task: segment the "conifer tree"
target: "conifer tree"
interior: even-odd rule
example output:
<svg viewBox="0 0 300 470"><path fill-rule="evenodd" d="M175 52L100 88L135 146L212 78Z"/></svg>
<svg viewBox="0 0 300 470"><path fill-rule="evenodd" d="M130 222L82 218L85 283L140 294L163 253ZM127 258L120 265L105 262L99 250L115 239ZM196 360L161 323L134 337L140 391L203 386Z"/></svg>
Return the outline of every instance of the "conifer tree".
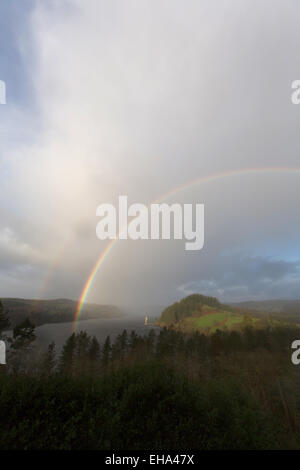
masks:
<svg viewBox="0 0 300 470"><path fill-rule="evenodd" d="M67 340L63 347L61 355L59 361L59 371L64 374L69 375L73 375L75 370L75 360L76 344L76 340L75 333L73 333Z"/></svg>
<svg viewBox="0 0 300 470"><path fill-rule="evenodd" d="M15 372L20 371L28 371L33 362L32 352L33 348L33 344L36 339L35 330L35 326L28 317L24 321L14 327L13 332L13 336L8 340L10 344L10 354L9 352L11 367Z"/></svg>
<svg viewBox="0 0 300 470"><path fill-rule="evenodd" d="M3 333L4 331L9 329L10 325L10 321L8 317L6 311L5 313L4 308L2 303L0 300L0 338L3 337Z"/></svg>
<svg viewBox="0 0 300 470"><path fill-rule="evenodd" d="M47 350L42 357L41 366L41 373L46 376L51 375L54 371L56 366L57 360L56 362L55 343L51 342L48 347Z"/></svg>
<svg viewBox="0 0 300 470"><path fill-rule="evenodd" d="M129 348L131 352L135 351L136 348L138 344L138 340L139 340L138 336L135 331L136 330L132 330L129 337Z"/></svg>
<svg viewBox="0 0 300 470"><path fill-rule="evenodd" d="M111 345L110 336L108 335L104 343L102 351L102 361L104 366L107 366L109 361L111 357Z"/></svg>
<svg viewBox="0 0 300 470"><path fill-rule="evenodd" d="M91 373L94 374L99 372L100 368L100 359L101 351L99 343L96 337L94 336L91 340L89 349L88 353L89 361L89 368Z"/></svg>

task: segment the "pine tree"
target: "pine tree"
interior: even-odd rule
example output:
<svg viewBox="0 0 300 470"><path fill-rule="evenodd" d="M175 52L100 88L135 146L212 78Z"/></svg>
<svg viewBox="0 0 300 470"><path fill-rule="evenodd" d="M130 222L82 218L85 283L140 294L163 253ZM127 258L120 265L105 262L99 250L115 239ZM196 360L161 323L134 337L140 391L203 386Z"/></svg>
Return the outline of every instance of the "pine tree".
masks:
<svg viewBox="0 0 300 470"><path fill-rule="evenodd" d="M27 317L24 321L14 327L13 332L13 337L8 339L10 346L10 351L9 353L11 366L14 372L22 371L23 372L28 371L32 365L32 356L33 344L36 339L35 330L35 325Z"/></svg>
<svg viewBox="0 0 300 470"><path fill-rule="evenodd" d="M129 348L131 352L135 351L136 347L137 349L138 341L138 336L135 331L136 330L132 330L130 334L129 341Z"/></svg>
<svg viewBox="0 0 300 470"><path fill-rule="evenodd" d="M120 344L121 354L123 357L127 353L128 347L128 334L126 329L125 328L119 338Z"/></svg>
<svg viewBox="0 0 300 470"><path fill-rule="evenodd" d="M63 347L61 355L59 361L59 371L64 374L69 375L73 375L75 370L75 363L76 341L76 337L74 332L67 340Z"/></svg>
<svg viewBox="0 0 300 470"><path fill-rule="evenodd" d="M0 300L0 338L3 337L3 333L4 331L9 329L10 325L10 321L8 317L6 311L5 313L4 308L2 303Z"/></svg>
<svg viewBox="0 0 300 470"><path fill-rule="evenodd" d="M155 331L154 329L150 329L150 330L146 339L146 343L147 351L148 354L153 354L155 345L155 340L156 336Z"/></svg>
<svg viewBox="0 0 300 470"><path fill-rule="evenodd" d="M11 342L11 348L17 350L28 351L31 347L36 338L35 331L35 326L28 317L24 321L14 327L13 332L13 338Z"/></svg>
<svg viewBox="0 0 300 470"><path fill-rule="evenodd" d="M107 366L109 361L111 357L111 345L110 336L108 335L104 343L102 351L102 361L104 366Z"/></svg>
<svg viewBox="0 0 300 470"><path fill-rule="evenodd" d="M96 337L94 336L91 341L91 343L89 349L89 357L91 361L98 361L100 358L100 346L98 341Z"/></svg>
<svg viewBox="0 0 300 470"><path fill-rule="evenodd" d="M57 360L56 362L55 343L51 342L48 347L47 351L44 354L42 358L41 365L41 373L46 376L51 375L54 371L56 366Z"/></svg>
<svg viewBox="0 0 300 470"><path fill-rule="evenodd" d="M94 374L99 372L100 366L100 356L101 352L99 343L96 337L94 336L91 341L88 353L89 359L89 368L91 373Z"/></svg>
<svg viewBox="0 0 300 470"><path fill-rule="evenodd" d="M80 375L88 373L89 363L89 352L91 341L90 336L84 331L80 331L75 337L76 348L75 357L75 372Z"/></svg>

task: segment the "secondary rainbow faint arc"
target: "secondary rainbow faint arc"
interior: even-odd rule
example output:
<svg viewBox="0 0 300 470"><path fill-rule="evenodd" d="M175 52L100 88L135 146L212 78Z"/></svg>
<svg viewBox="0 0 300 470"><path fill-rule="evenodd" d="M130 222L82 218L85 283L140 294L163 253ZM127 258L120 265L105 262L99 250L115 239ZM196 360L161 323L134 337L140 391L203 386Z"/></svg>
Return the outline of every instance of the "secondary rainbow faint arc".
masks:
<svg viewBox="0 0 300 470"><path fill-rule="evenodd" d="M203 182L209 182L228 177L235 176L241 176L258 173L300 173L300 168L280 167L263 167L261 168L252 168L233 170L217 173L202 177L197 178L174 188L169 191L150 203L148 206L151 204L161 202L178 193L193 186ZM100 267L105 260L112 249L119 239L119 235L116 239L111 240L98 259L85 284L78 302L73 325L74 330L81 314L82 310L84 304L95 277Z"/></svg>

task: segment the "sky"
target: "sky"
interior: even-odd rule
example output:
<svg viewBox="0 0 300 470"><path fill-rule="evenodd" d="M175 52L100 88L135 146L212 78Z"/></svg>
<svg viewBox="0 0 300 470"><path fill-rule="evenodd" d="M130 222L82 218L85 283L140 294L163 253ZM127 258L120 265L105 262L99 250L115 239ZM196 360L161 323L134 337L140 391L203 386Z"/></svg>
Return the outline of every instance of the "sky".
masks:
<svg viewBox="0 0 300 470"><path fill-rule="evenodd" d="M300 167L300 107L291 103L292 82L300 78L300 4L294 0L188 0L109 0L3 0L0 4L0 79L6 82L6 105L0 105L0 297L79 298L91 271L109 242L96 238L96 207L102 203L117 203L119 195L127 195L129 202L148 204L168 192L193 180L215 174L251 168ZM130 306L166 305L194 292L216 296L223 302L277 298L300 299L299 206L300 173L293 172L262 172L237 174L193 185L172 194L168 203L205 203L205 242L202 250L189 252L184 249L184 240L118 241L102 263L86 301Z"/></svg>

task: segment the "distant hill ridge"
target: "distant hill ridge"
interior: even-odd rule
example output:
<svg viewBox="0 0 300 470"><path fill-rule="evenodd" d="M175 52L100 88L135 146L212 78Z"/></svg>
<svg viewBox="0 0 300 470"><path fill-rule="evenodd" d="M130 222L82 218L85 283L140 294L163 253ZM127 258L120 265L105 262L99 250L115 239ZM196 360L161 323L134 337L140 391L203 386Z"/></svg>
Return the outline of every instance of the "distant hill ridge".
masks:
<svg viewBox="0 0 300 470"><path fill-rule="evenodd" d="M1 299L4 309L8 314L12 327L21 322L27 317L37 326L50 323L73 322L77 307L77 301L63 298L46 300L40 299L5 298L1 298ZM101 305L90 303L86 303L83 308L80 320L94 319L99 318L105 318L120 317L122 314L118 307L111 305Z"/></svg>
<svg viewBox="0 0 300 470"><path fill-rule="evenodd" d="M279 319L284 321L293 323L300 324L300 300L274 299L276 300L253 301L249 301L230 304L234 307L247 312L252 315L258 315L262 318L269 316L275 319Z"/></svg>
<svg viewBox="0 0 300 470"><path fill-rule="evenodd" d="M233 303L230 305L237 307L264 312L275 313L300 313L300 300L273 299L275 300L251 301L246 301L237 303Z"/></svg>

